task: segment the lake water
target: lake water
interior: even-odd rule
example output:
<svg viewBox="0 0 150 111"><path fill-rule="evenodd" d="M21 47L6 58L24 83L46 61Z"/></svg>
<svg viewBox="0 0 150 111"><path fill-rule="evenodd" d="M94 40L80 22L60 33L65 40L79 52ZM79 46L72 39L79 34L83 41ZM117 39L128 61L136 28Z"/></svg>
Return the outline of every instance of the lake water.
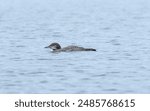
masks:
<svg viewBox="0 0 150 111"><path fill-rule="evenodd" d="M0 93L150 93L150 0L0 0ZM76 45L86 47L96 48L97 52L73 52L51 53L50 49L43 48L53 42L59 42L63 48L68 45Z"/></svg>

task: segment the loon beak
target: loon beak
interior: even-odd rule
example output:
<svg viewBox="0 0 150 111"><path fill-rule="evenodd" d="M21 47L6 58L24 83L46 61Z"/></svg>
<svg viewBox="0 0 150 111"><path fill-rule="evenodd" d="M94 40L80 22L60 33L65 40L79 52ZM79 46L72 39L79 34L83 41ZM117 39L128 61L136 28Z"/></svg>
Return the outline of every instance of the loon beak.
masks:
<svg viewBox="0 0 150 111"><path fill-rule="evenodd" d="M43 47L46 48L51 48L49 46L45 46L47 47Z"/></svg>

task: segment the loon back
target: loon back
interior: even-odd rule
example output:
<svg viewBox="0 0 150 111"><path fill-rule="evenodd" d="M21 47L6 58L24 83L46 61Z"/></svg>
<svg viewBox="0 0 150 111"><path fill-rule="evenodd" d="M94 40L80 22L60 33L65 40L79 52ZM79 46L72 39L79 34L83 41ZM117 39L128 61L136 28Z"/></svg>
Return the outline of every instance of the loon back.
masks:
<svg viewBox="0 0 150 111"><path fill-rule="evenodd" d="M65 47L60 50L67 51L96 51L96 49L90 48L85 48L77 46L71 45L66 47Z"/></svg>

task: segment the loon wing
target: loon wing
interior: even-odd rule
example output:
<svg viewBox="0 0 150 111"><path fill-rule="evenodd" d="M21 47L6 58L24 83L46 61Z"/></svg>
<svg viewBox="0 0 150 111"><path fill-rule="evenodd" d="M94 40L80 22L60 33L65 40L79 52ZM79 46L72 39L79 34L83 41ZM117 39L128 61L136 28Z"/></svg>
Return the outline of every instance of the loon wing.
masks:
<svg viewBox="0 0 150 111"><path fill-rule="evenodd" d="M63 48L61 49L64 51L81 51L85 49L82 47L71 45Z"/></svg>

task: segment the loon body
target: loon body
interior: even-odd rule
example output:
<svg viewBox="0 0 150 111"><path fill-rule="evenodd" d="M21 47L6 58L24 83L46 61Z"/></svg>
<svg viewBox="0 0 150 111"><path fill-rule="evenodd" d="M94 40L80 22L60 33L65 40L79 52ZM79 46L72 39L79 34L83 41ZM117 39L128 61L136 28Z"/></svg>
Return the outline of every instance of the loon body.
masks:
<svg viewBox="0 0 150 111"><path fill-rule="evenodd" d="M85 48L77 46L72 45L62 48L61 47L58 43L52 43L48 46L44 48L49 48L53 50L53 52L65 52L78 51L96 51L96 49L90 48Z"/></svg>

